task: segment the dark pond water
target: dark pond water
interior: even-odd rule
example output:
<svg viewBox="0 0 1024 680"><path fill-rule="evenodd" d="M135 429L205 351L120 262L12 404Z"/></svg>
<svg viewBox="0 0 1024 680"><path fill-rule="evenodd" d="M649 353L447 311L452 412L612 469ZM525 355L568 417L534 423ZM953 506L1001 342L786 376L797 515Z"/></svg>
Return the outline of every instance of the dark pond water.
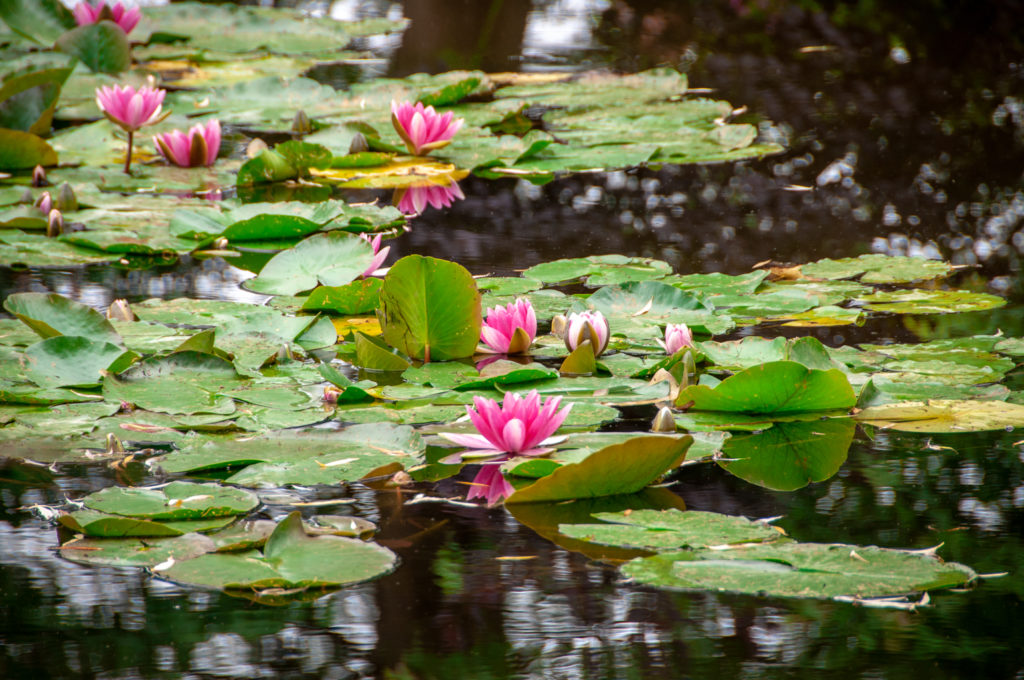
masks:
<svg viewBox="0 0 1024 680"><path fill-rule="evenodd" d="M797 539L923 549L943 543L940 555L985 573L1010 572L966 592L940 592L916 612L871 609L833 603L655 591L622 583L613 568L552 543L505 510L405 503L419 490L446 497L463 493L456 480L409 492L355 486L304 491L310 499L355 499L344 508L380 524L379 540L401 555L400 569L380 580L309 603L273 608L154 580L140 571L84 568L56 558L57 534L25 508L74 498L116 482L112 472L84 468L69 476L27 476L23 468L0 468L0 678L357 678L678 678L683 677L1024 678L1024 432L922 436L859 432L838 475L788 494L749 485L713 465L683 468L669 487L689 508L758 517L784 515L779 524ZM314 75L339 87L355 78L471 67L495 71L600 68L634 70L666 62L687 69L693 87L710 87L761 123L762 135L788 144L786 154L754 163L578 175L538 187L520 181L464 181L466 199L445 210L428 210L394 246L395 256L415 252L458 260L475 273L506 273L555 258L614 252L660 257L682 272L743 273L762 260L793 262L871 252L938 256L975 267L960 275L959 285L1011 297L1010 306L989 314L877 319L863 329L818 332L827 344L958 336L998 330L1024 336L1024 31L1024 3L813 3L755 0L722 2L426 0L397 3L364 0L311 6L343 17L404 13L414 21L403 37L371 44L383 58L366 71L324 69ZM17 290L52 290L103 308L112 298L180 297L253 299L236 285L249 274L216 259L147 270L0 271L0 298ZM145 480L142 467L125 472L136 482ZM1009 379L1017 390L1024 381L1019 368Z"/></svg>

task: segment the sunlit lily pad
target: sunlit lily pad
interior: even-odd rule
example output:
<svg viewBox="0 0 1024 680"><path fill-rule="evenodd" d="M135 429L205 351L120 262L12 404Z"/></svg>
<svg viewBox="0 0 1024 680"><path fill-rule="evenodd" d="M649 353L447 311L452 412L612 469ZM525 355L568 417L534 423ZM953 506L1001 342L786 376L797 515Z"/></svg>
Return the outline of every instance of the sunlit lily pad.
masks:
<svg viewBox="0 0 1024 680"><path fill-rule="evenodd" d="M860 297L859 300L864 303L865 308L873 311L903 314L939 314L987 310L1003 306L1007 303L1004 298L984 293L956 290L932 290L915 289L911 290L883 291Z"/></svg>
<svg viewBox="0 0 1024 680"><path fill-rule="evenodd" d="M826 279L842 279L860 276L860 281L864 283L902 283L946 277L953 271L953 267L945 262L914 257L867 254L855 258L833 259L824 259L817 262L804 265L800 268L801 273L808 277Z"/></svg>
<svg viewBox="0 0 1024 680"><path fill-rule="evenodd" d="M205 532L222 527L234 521L234 516L227 516L189 520L169 521L157 521L133 517L128 517L90 510L80 510L62 515L57 519L59 523L71 530L92 537L120 538L133 537L149 537L178 536L192 532Z"/></svg>
<svg viewBox="0 0 1024 680"><path fill-rule="evenodd" d="M855 418L860 422L882 428L910 432L941 433L973 432L1019 428L1024 426L1024 406L1000 401L980 400L934 400L925 402L905 402L868 408L856 413Z"/></svg>
<svg viewBox="0 0 1024 680"><path fill-rule="evenodd" d="M176 481L158 488L137 488L109 487L88 496L83 501L88 509L113 514L155 520L187 520L240 515L254 509L259 503L258 498L252 493L239 489L213 484L200 484Z"/></svg>
<svg viewBox="0 0 1024 680"><path fill-rule="evenodd" d="M699 385L688 387L680 393L677 403L686 404L693 410L751 414L780 415L837 409L848 409L854 405L856 398L845 375L837 369L821 370L811 369L792 361L776 361L754 366L728 378L715 388Z"/></svg>
<svg viewBox="0 0 1024 680"><path fill-rule="evenodd" d="M170 560L186 560L214 550L216 545L209 537L195 532L179 536L166 537L120 538L84 538L74 539L61 545L59 554L64 558L74 562L95 566L150 567L157 566Z"/></svg>
<svg viewBox="0 0 1024 680"><path fill-rule="evenodd" d="M622 573L638 582L662 588L745 593L762 596L828 599L841 596L863 598L890 596L961 585L977 577L972 570L960 564L942 562L935 555L865 546L777 541L770 543L735 547L728 550L662 554L635 560L623 566Z"/></svg>

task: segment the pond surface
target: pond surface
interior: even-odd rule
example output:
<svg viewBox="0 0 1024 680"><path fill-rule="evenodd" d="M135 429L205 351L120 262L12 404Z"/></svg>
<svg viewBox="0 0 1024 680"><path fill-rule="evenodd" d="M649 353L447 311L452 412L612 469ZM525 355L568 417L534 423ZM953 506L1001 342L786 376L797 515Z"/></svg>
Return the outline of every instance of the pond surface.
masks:
<svg viewBox="0 0 1024 680"><path fill-rule="evenodd" d="M18 467L0 468L0 678L266 677L271 678L549 678L810 677L861 678L1023 678L1024 431L928 436L858 429L844 465L834 477L787 493L748 484L714 464L688 466L673 474L668 487L689 508L752 517L784 517L776 523L798 540L923 549L942 544L939 555L987 574L1010 572L961 592L938 591L917 611L876 609L824 601L659 591L624 583L612 567L542 538L544 518L515 518L503 509L406 502L418 493L451 498L466 493L459 478L402 490L353 485L297 491L304 500L338 500L340 512L363 516L381 527L376 540L399 554L399 569L384 578L314 601L275 608L166 583L135 569L88 568L59 559L57 532L29 511L116 484L149 480L140 463L121 471L83 466L59 477ZM762 136L787 144L788 152L756 162L575 175L538 187L524 181L468 179L461 184L466 199L414 219L411 232L393 242L391 261L411 252L457 260L475 274L508 274L550 259L609 253L658 257L680 272L745 273L762 260L793 263L872 252L940 257L970 267L958 275L957 286L1009 296L1010 305L994 312L935 316L879 316L863 328L830 328L813 332L825 344L924 340L996 332L1024 336L1024 49L1020 3L837 5L815 12L778 0L684 3L650 1L346 2L310 7L343 18L403 13L413 21L403 36L371 45L382 58L359 69L325 70L316 76L340 88L351 79L473 67L488 70L640 69L665 62L688 70L691 87L710 87L760 125ZM0 271L0 297L26 290L54 291L102 309L115 298L263 299L237 286L252 274L215 259L141 271L114 269ZM343 193L345 199L391 198L388 192ZM1020 366L1006 381L1016 391L1024 386ZM271 505L266 514L278 519L285 509Z"/></svg>

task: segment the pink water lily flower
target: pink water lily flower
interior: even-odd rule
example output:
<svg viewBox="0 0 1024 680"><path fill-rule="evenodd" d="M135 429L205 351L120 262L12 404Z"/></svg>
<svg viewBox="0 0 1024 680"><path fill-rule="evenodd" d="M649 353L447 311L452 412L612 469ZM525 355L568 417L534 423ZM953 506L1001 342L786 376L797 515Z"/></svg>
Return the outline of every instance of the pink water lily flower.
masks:
<svg viewBox="0 0 1024 680"><path fill-rule="evenodd" d="M572 352L586 340L590 340L595 357L603 353L607 347L610 335L610 328L607 320L600 311L585 311L570 314L567 320L566 329L564 340L567 348Z"/></svg>
<svg viewBox="0 0 1024 680"><path fill-rule="evenodd" d="M486 346L486 351L501 354L526 354L537 334L537 322L535 313L529 300L521 298L503 307L488 308L481 332L481 340Z"/></svg>
<svg viewBox="0 0 1024 680"><path fill-rule="evenodd" d="M510 454L526 456L539 456L554 450L549 446L565 439L561 437L551 437L569 414L571 404L558 411L562 397L548 398L542 405L539 393L534 390L524 396L511 392L505 394L501 407L496 401L482 397L474 397L474 408L467 406L467 413L479 434L471 435L452 433L441 433L442 437L472 450L448 458L463 459L468 456L475 458Z"/></svg>
<svg viewBox="0 0 1024 680"><path fill-rule="evenodd" d="M448 207L458 200L463 200L465 196L456 182L445 185L428 184L408 187L397 192L397 207L404 215L413 216L422 214L428 204L436 209Z"/></svg>
<svg viewBox="0 0 1024 680"><path fill-rule="evenodd" d="M485 499L489 507L495 506L513 493L514 488L503 475L500 464L510 457L505 456L498 460L494 460L482 465L471 483L471 488L467 495L466 500L473 500L477 498Z"/></svg>
<svg viewBox="0 0 1024 680"><path fill-rule="evenodd" d="M403 140L410 154L423 155L431 151L448 145L465 121L461 118L455 119L453 113L438 114L432 106L424 107L422 103L411 104L410 102L399 103L392 101L391 107L393 127Z"/></svg>
<svg viewBox="0 0 1024 680"><path fill-rule="evenodd" d="M141 10L137 7L126 8L121 2L117 2L108 8L104 0L99 0L94 6L85 1L79 2L74 8L73 12L76 23L80 26L89 24L93 24L105 19L111 20L116 24L127 34L133 30L141 18Z"/></svg>
<svg viewBox="0 0 1024 680"><path fill-rule="evenodd" d="M178 129L152 137L160 155L169 162L181 167L196 167L213 165L219 152L221 141L221 129L219 121L215 119L209 121L205 124L198 124L192 127L187 134L183 133Z"/></svg>
<svg viewBox="0 0 1024 680"><path fill-rule="evenodd" d="M128 132L133 132L146 125L159 121L166 90L149 86L143 86L137 90L129 85L122 87L115 85L101 87L96 90L96 102L101 111L109 120Z"/></svg>
<svg viewBox="0 0 1024 680"><path fill-rule="evenodd" d="M360 236L371 245L374 253L374 257L371 263L361 275L361 277L366 278L371 276L381 267L388 255L390 250L390 245L382 249L380 247L382 235L378 234L372 240L368 234L360 234Z"/></svg>
<svg viewBox="0 0 1024 680"><path fill-rule="evenodd" d="M679 351L685 347L693 347L693 334L686 324L668 324L666 328L664 341L658 340L659 344L664 348L667 354L672 355Z"/></svg>
<svg viewBox="0 0 1024 680"><path fill-rule="evenodd" d="M129 85L122 87L115 85L101 87L96 90L96 101L99 108L106 118L126 131L127 135L127 148L124 172L130 175L130 170L134 133L143 126L158 122L161 118L162 103L166 94L165 90L148 86L143 86L137 90Z"/></svg>

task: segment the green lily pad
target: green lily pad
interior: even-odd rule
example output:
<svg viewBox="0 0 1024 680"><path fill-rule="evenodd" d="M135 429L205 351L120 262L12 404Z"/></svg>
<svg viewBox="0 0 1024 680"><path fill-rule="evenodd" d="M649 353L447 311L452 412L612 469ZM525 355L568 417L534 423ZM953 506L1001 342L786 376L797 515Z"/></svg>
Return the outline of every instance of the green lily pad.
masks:
<svg viewBox="0 0 1024 680"><path fill-rule="evenodd" d="M953 271L953 267L945 262L914 257L869 254L853 258L847 258L835 260L825 259L801 266L800 270L805 276L824 279L842 279L860 276L860 281L864 283L880 284L905 283L946 277Z"/></svg>
<svg viewBox="0 0 1024 680"><path fill-rule="evenodd" d="M379 294L382 283L381 279L371 277L357 280L342 286L320 286L314 289L302 304L301 309L305 311L326 311L341 315L354 315L371 313L379 306Z"/></svg>
<svg viewBox="0 0 1024 680"><path fill-rule="evenodd" d="M533 266L523 272L523 277L547 283L558 283L586 277L588 285L598 286L663 278L672 273L671 266L665 262L648 258L630 257L619 255L603 255L552 261Z"/></svg>
<svg viewBox="0 0 1024 680"><path fill-rule="evenodd" d="M358 277L370 264L373 258L371 245L359 238L342 232L332 232L325 234L316 234L306 239L291 249L275 255L266 265L257 277L246 282L246 287L253 291L277 295L291 295L314 288L318 285L338 286L346 284Z"/></svg>
<svg viewBox="0 0 1024 680"><path fill-rule="evenodd" d="M859 422L881 428L910 432L941 433L974 432L1010 429L1024 427L1024 406L1000 401L954 400L935 400L923 402L907 402L866 408L854 416Z"/></svg>
<svg viewBox="0 0 1024 680"><path fill-rule="evenodd" d="M262 551L207 554L194 559L177 562L160 574L173 581L212 588L259 590L271 588L327 588L353 584L381 576L395 567L398 558L389 550L381 546L354 539L330 535L313 537L308 535L303 527L300 514L295 511L282 520L268 539Z"/></svg>
<svg viewBox="0 0 1024 680"><path fill-rule="evenodd" d="M140 567L144 568L157 566L170 560L187 560L214 550L216 546L209 537L195 532L174 537L94 538L82 538L69 541L61 545L59 553L63 558L73 562L95 566Z"/></svg>
<svg viewBox="0 0 1024 680"><path fill-rule="evenodd" d="M563 465L530 485L516 490L505 503L526 503L588 498L635 493L652 483L667 472L681 464L692 441L691 437L640 435L619 444L614 444L594 452L578 463Z"/></svg>
<svg viewBox="0 0 1024 680"><path fill-rule="evenodd" d="M57 294L27 292L9 295L3 302L4 309L26 324L44 338L48 338L61 335L70 336L81 336L92 340L120 345L121 339L107 319L94 309Z"/></svg>
<svg viewBox="0 0 1024 680"><path fill-rule="evenodd" d="M972 570L960 564L943 562L934 555L866 546L775 541L771 543L740 546L727 550L661 554L632 561L622 567L623 574L638 582L663 588L743 593L762 596L829 599L839 597L870 598L904 594L965 584L977 576Z"/></svg>
<svg viewBox="0 0 1024 680"><path fill-rule="evenodd" d="M104 20L96 23L81 25L61 35L54 44L55 48L79 60L93 72L112 73L121 73L131 66L131 53L129 40L124 31L114 21Z"/></svg>
<svg viewBox="0 0 1024 680"><path fill-rule="evenodd" d="M732 413L782 415L850 408L856 403L856 397L845 375L837 369L822 370L810 369L794 361L776 361L755 366L729 377L714 388L702 385L690 386L681 391L677 400L677 404L689 404L689 408L696 411L715 411Z"/></svg>
<svg viewBox="0 0 1024 680"><path fill-rule="evenodd" d="M988 310L1004 306L1007 302L1004 298L984 293L956 290L933 290L914 289L910 290L882 291L858 298L866 308L873 311L903 314L939 314Z"/></svg>
<svg viewBox="0 0 1024 680"><path fill-rule="evenodd" d="M812 422L779 422L763 432L744 435L733 435L723 445L723 459L718 464L733 475L758 486L780 491L793 491L814 482L821 482L834 476L845 461L855 432L855 423L849 419L831 419Z"/></svg>
<svg viewBox="0 0 1024 680"><path fill-rule="evenodd" d="M83 501L87 508L111 514L154 520L187 520L240 515L253 510L259 503L258 497L248 491L214 484L199 484L187 482L171 482L165 486L157 488L135 488L109 487L89 495Z"/></svg>
<svg viewBox="0 0 1024 680"><path fill-rule="evenodd" d="M467 357L474 353L479 339L481 323L480 294L472 277L466 269L456 263L417 255L411 255L403 258L390 268L380 291L380 317L384 340L407 355L426 362Z"/></svg>
<svg viewBox="0 0 1024 680"><path fill-rule="evenodd" d="M155 521L133 517L128 517L90 510L81 510L63 514L56 519L60 524L76 532L90 537L103 538L150 537L179 536L192 532L205 532L223 527L235 520L233 516L174 521Z"/></svg>
<svg viewBox="0 0 1024 680"><path fill-rule="evenodd" d="M126 369L139 356L109 342L92 340L83 336L63 335L48 338L33 345L25 351L25 372L27 377L42 387L90 387L99 385L102 373L106 371L118 373Z"/></svg>
<svg viewBox="0 0 1024 680"><path fill-rule="evenodd" d="M600 544L640 548L658 551L676 550L682 548L697 550L719 546L775 540L783 536L778 530L765 523L715 513L670 509L666 510L633 510L626 513L595 513L594 517L604 522L599 524L561 524L558 532L574 538Z"/></svg>

